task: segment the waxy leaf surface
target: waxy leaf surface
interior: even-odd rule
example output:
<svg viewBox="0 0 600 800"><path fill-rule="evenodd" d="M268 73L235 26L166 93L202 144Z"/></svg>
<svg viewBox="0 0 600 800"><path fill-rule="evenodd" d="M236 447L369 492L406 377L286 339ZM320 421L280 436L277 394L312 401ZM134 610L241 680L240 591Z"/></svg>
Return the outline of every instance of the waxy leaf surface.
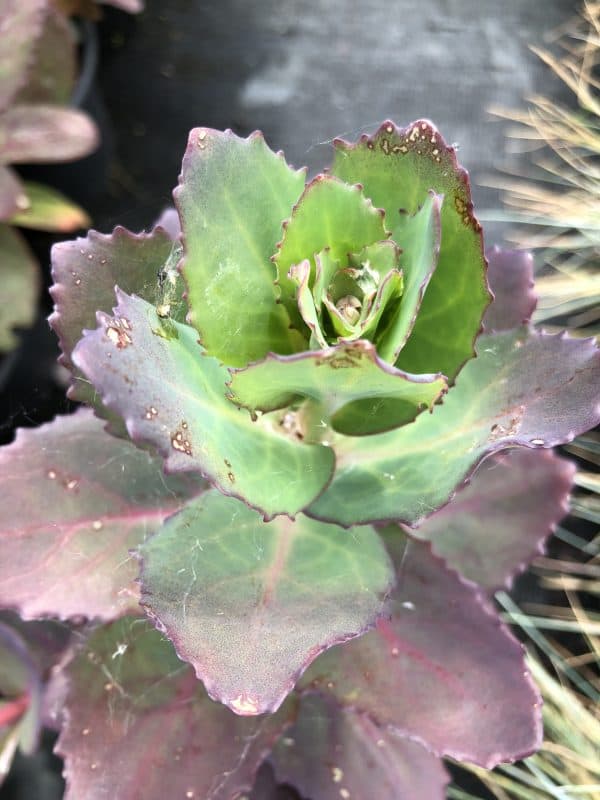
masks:
<svg viewBox="0 0 600 800"><path fill-rule="evenodd" d="M466 360L473 356L475 338L480 328L482 315L490 299L485 277L485 264L480 227L473 214L467 174L458 166L454 150L446 145L439 133L430 122L422 120L400 130L391 122L385 122L372 137L365 135L354 145L337 139L332 173L346 182L363 184L365 195L386 212L386 226L401 247L402 224L398 216L400 210L413 215L426 200L429 190L445 196L441 211L441 245L438 263L426 291L413 329L396 365L411 373L439 371L452 379Z"/></svg>
<svg viewBox="0 0 600 800"><path fill-rule="evenodd" d="M347 525L380 520L397 520L414 525L447 502L457 487L486 455L515 445L551 447L572 440L576 435L593 427L600 421L597 382L600 353L592 340L574 340L562 335L553 336L531 332L524 329L479 337L477 357L465 365L455 385L431 414L421 415L412 424L387 433L368 437L332 439L337 458L335 475L327 489L307 511L311 516Z"/></svg>
<svg viewBox="0 0 600 800"><path fill-rule="evenodd" d="M38 163L67 161L81 158L94 150L98 143L98 132L95 125L87 115L77 110L47 105L23 105L12 107L0 115L0 163Z"/></svg>
<svg viewBox="0 0 600 800"><path fill-rule="evenodd" d="M204 484L189 477L168 478L163 475L161 462L127 441L114 438L103 430L103 424L87 409L32 430L20 430L14 443L0 450L0 477L4 492L4 501L0 510L0 605L16 608L26 618L49 615L65 618L82 615L110 619L129 610L138 610L139 587L134 583L139 567L129 551L159 527L165 517L177 509L186 499L202 490Z"/></svg>
<svg viewBox="0 0 600 800"><path fill-rule="evenodd" d="M301 702L298 719L279 741L270 757L278 782L293 785L303 796L323 800L339 800L343 798L376 798L380 800L444 800L449 777L441 761L416 742L398 736L378 726L365 715L339 708L315 695L306 695Z"/></svg>
<svg viewBox="0 0 600 800"><path fill-rule="evenodd" d="M149 233L134 234L118 226L110 236L90 231L87 237L56 244L52 249L52 272L54 283L50 290L54 303L54 312L48 321L57 334L62 352L60 362L74 374L69 396L77 400L88 403L99 409L100 401L92 385L76 371L71 358L72 351L85 329L96 326L96 311L110 312L115 302L115 286L117 282L124 292L135 293L158 307L168 304L170 316L183 322L187 310L182 297L184 284L175 271L181 250L164 230L157 226Z"/></svg>
<svg viewBox="0 0 600 800"><path fill-rule="evenodd" d="M38 265L29 247L21 235L5 224L0 224L0 284L2 288L2 295L0 299L0 353L12 349L18 342L13 329L26 327L32 324L35 318L35 309L39 286Z"/></svg>
<svg viewBox="0 0 600 800"><path fill-rule="evenodd" d="M542 733L539 695L525 666L523 648L501 623L494 610L472 584L464 582L439 559L432 555L427 544L411 542L408 546L399 570L397 587L391 598L391 620L381 619L375 630L355 641L329 651L316 661L303 678L302 685L334 696L343 706L368 713L380 726L389 725L399 732L421 742L436 754L473 762L489 769L503 761L524 757L539 747Z"/></svg>
<svg viewBox="0 0 600 800"><path fill-rule="evenodd" d="M202 343L208 353L231 365L240 366L263 357L271 350L287 354L302 348L302 338L289 328L289 318L283 306L276 304L275 269L270 259L281 236L281 222L288 217L304 186L304 171L295 171L287 165L282 155L273 153L258 132L243 140L230 131L222 132L204 128L192 129L183 162L180 183L174 194L181 218L184 246L183 274L187 285L191 324L199 331Z"/></svg>
<svg viewBox="0 0 600 800"><path fill-rule="evenodd" d="M160 532L139 549L142 557L142 603L174 644L180 656L193 664L211 696L241 714L258 714L277 709L303 670L324 649L359 634L371 627L381 612L384 599L393 584L394 571L383 543L371 526L346 530L299 516L293 522L283 517L266 524L254 510L213 490L195 500L167 521Z"/></svg>
<svg viewBox="0 0 600 800"><path fill-rule="evenodd" d="M112 797L121 800L162 800L168 797L192 800L232 800L251 788L256 770L293 713L293 708L288 704L278 714L254 719L241 718L222 706L211 701L190 667L178 659L171 644L146 621L126 617L116 623L98 628L66 669L70 685L66 702L66 719L57 746L57 752L65 758L66 800L105 800Z"/></svg>
<svg viewBox="0 0 600 800"><path fill-rule="evenodd" d="M551 451L517 449L490 457L477 469L470 483L459 492L452 502L428 518L414 533L417 537L431 541L433 551L464 576L491 591L511 584L513 576L523 571L534 557L543 551L544 542L568 509L567 503L575 471L574 465L554 455Z"/></svg>
<svg viewBox="0 0 600 800"><path fill-rule="evenodd" d="M295 514L313 500L330 478L333 468L333 451L321 445L306 445L288 436L279 428L261 420L253 421L247 409L238 409L226 396L230 373L219 361L205 354L198 342L195 328L158 317L155 308L143 300L118 291L114 318L98 313L99 329L86 333L73 353L73 361L99 392L105 405L124 419L129 434L135 441L153 445L165 458L168 471L198 471L224 493L243 499L269 517L280 513Z"/></svg>
<svg viewBox="0 0 600 800"><path fill-rule="evenodd" d="M495 247L487 252L488 266L488 281L494 297L484 316L483 322L486 330L507 330L518 327L530 320L536 306L537 298L534 288L534 268L532 255L528 252L502 249Z"/></svg>
<svg viewBox="0 0 600 800"><path fill-rule="evenodd" d="M263 361L232 373L231 390L234 401L254 410L267 411L287 406L297 397L309 398L316 402L321 412L320 424L325 428L338 411L356 400L372 400L372 430L382 430L411 421L422 408L430 408L446 389L445 379L439 375L409 375L398 370L380 359L374 346L368 341L362 340L326 349L284 357L271 354ZM392 419L381 412L377 402L378 398L387 398L396 413Z"/></svg>

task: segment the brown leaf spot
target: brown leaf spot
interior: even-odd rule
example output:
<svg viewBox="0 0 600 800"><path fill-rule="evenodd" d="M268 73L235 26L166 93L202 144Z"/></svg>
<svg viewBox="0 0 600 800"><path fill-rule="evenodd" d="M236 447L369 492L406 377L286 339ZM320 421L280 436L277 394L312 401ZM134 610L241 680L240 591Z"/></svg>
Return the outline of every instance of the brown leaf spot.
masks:
<svg viewBox="0 0 600 800"><path fill-rule="evenodd" d="M173 449L186 455L193 456L191 442L187 439L182 431L176 431L171 438L171 442Z"/></svg>

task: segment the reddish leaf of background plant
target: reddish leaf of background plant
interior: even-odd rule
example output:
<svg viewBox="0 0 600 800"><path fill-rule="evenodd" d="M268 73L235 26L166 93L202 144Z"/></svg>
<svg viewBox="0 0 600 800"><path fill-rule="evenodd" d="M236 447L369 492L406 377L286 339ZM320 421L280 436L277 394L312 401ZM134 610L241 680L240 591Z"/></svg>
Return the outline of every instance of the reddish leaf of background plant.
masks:
<svg viewBox="0 0 600 800"><path fill-rule="evenodd" d="M478 468L469 485L462 489L449 505L429 517L413 534L419 538L431 541L433 551L463 575L491 591L511 585L513 576L522 572L533 558L542 552L545 540L568 510L567 503L575 471L574 465L546 450L539 451L518 449L504 452L488 459Z"/></svg>
<svg viewBox="0 0 600 800"><path fill-rule="evenodd" d="M232 800L251 787L257 768L271 748L272 743L292 718L295 703L288 703L278 714L249 719L240 717L210 699L190 667L178 659L170 643L148 623L142 620L126 617L110 625L97 628L67 669L70 686L67 698L65 723L56 751L65 758L66 800L142 800L164 800L169 797L184 800Z"/></svg>
<svg viewBox="0 0 600 800"><path fill-rule="evenodd" d="M315 695L306 695L301 702L299 716L294 724L278 742L270 758L278 781L295 786L303 796L323 800L342 800L375 798L379 800L444 800L449 777L441 761L417 743L398 736L378 726L366 715L339 708Z"/></svg>
<svg viewBox="0 0 600 800"><path fill-rule="evenodd" d="M23 187L16 174L12 169L0 165L0 221L4 221L10 218L19 208L27 203L27 198Z"/></svg>
<svg viewBox="0 0 600 800"><path fill-rule="evenodd" d="M42 29L49 0L3 0L0 15L1 30L0 41L0 110L4 110L10 103L17 92L26 82L28 68L32 60L36 41Z"/></svg>
<svg viewBox="0 0 600 800"><path fill-rule="evenodd" d="M402 734L421 742L434 753L478 764L487 768L528 755L540 746L542 733L539 695L525 666L523 648L502 624L489 603L472 584L465 582L432 554L427 544L409 542L398 576L398 587L392 595L392 615L390 620L381 620L375 630L355 641L329 651L318 659L302 679L302 686L331 693L343 706L366 712L381 725L389 725Z"/></svg>
<svg viewBox="0 0 600 800"><path fill-rule="evenodd" d="M533 256L528 252L502 249L495 246L485 254L488 260L488 281L495 298L486 311L483 320L484 327L488 330L506 330L518 327L530 320L537 303L537 297L534 288Z"/></svg>
<svg viewBox="0 0 600 800"><path fill-rule="evenodd" d="M0 163L34 163L57 162L75 160L91 153L98 145L99 135L94 123L87 115L80 111L48 105L20 105L8 109L0 115Z"/></svg>
<svg viewBox="0 0 600 800"><path fill-rule="evenodd" d="M370 629L383 610L383 602L394 581L394 569L379 535L369 526L346 530L298 515L294 521L282 516L266 524L258 513L236 500L213 491L203 494L165 522L161 530L140 548L142 559L142 604L172 641L181 657L192 663L210 695L240 714L257 714L276 710L292 689L297 678L319 652Z"/></svg>
<svg viewBox="0 0 600 800"><path fill-rule="evenodd" d="M160 526L164 518L178 508L186 498L201 490L202 483L192 478L164 478L160 462L129 442L112 437L103 430L103 424L87 409L32 430L20 430L14 443L0 450L0 475L4 497L0 512L0 605L18 609L26 619L50 614L62 618L80 615L110 619L129 610L137 610L139 589L134 582L139 568L129 551Z"/></svg>

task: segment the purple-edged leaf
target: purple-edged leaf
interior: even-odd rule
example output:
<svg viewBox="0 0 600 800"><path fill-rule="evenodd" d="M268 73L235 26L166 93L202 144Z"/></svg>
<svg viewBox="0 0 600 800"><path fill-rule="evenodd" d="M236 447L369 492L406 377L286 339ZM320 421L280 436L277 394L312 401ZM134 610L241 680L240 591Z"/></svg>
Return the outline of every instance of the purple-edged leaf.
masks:
<svg viewBox="0 0 600 800"><path fill-rule="evenodd" d="M75 374L69 396L77 400L89 403L98 409L100 402L93 388L75 369L71 359L71 354L84 329L96 326L96 311L110 312L115 302L114 288L117 283L124 291L137 294L158 307L168 308L168 312L175 320L184 321L187 309L183 297L183 283L174 269L182 252L165 230L156 227L149 233L134 234L118 226L109 236L91 230L87 237L54 245L52 249L52 271L54 283L50 290L54 301L54 312L48 321L58 336L62 352L60 362Z"/></svg>
<svg viewBox="0 0 600 800"><path fill-rule="evenodd" d="M20 234L4 224L0 224L0 284L2 288L2 294L0 298L0 353L7 351L16 346L18 341L13 329L27 327L33 323L40 280L38 266L34 256L26 242Z"/></svg>
<svg viewBox="0 0 600 800"><path fill-rule="evenodd" d="M12 107L0 115L0 163L30 163L67 161L81 158L94 150L98 143L98 132L92 120L85 113L72 109L60 108L50 105L22 105Z"/></svg>
<svg viewBox="0 0 600 800"><path fill-rule="evenodd" d="M491 591L511 585L513 576L523 571L534 557L542 552L545 540L568 509L567 503L575 471L574 465L546 450L540 451L519 449L492 456L479 467L468 485L461 490L450 504L428 518L414 533L417 537L431 541L433 551L463 575Z"/></svg>
<svg viewBox="0 0 600 800"><path fill-rule="evenodd" d="M178 659L170 643L145 621L127 617L110 625L97 628L67 668L69 684L64 727L57 744L57 752L65 758L66 800L105 800L112 797L121 800L163 800L168 797L186 800L232 800L251 788L256 771L275 739L287 725L293 713L293 704L287 704L278 714L254 719L241 718L222 706L211 701L190 667Z"/></svg>
<svg viewBox="0 0 600 800"><path fill-rule="evenodd" d="M370 406L360 405L363 417L359 422L360 432L379 432L410 421L423 409L431 407L447 389L445 378L439 375L409 375L398 370L380 359L374 346L368 341L361 340L322 350L312 351L291 356L270 355L263 361L232 372L231 391L234 402L255 410L268 411L290 405L297 398L308 398L317 404L323 437L330 421L336 429L336 413L340 412L343 423L345 411L357 402L368 400ZM393 414L384 413L382 399L389 400L388 408Z"/></svg>
<svg viewBox="0 0 600 800"><path fill-rule="evenodd" d="M22 208L12 215L10 220L11 224L23 227L53 232L68 233L87 226L91 223L85 211L56 190L41 184L26 181L23 186L23 195Z"/></svg>
<svg viewBox="0 0 600 800"><path fill-rule="evenodd" d="M366 631L382 612L383 601L394 581L394 571L385 548L377 533L369 526L347 530L299 516L293 521L283 517L266 524L254 510L215 491L206 493L166 521L161 530L140 548L143 565L141 574L142 604L172 641L181 657L192 663L210 695L240 714L258 714L277 709L307 665L324 649Z"/></svg>
<svg viewBox="0 0 600 800"><path fill-rule="evenodd" d="M0 112L8 107L18 90L23 87L27 79L28 68L32 61L36 41L42 30L48 4L48 0L0 0Z"/></svg>
<svg viewBox="0 0 600 800"><path fill-rule="evenodd" d="M541 743L540 697L525 666L523 648L502 624L492 607L473 585L464 581L431 553L427 544L410 542L399 570L397 588L392 595L391 620L380 620L375 631L321 656L302 679L303 686L331 694L344 706L368 713L375 721L421 742L436 754L472 762L490 768L503 761L516 759L532 753Z"/></svg>
<svg viewBox="0 0 600 800"><path fill-rule="evenodd" d="M447 146L439 133L429 121L420 120L400 130L391 122L385 122L372 137L364 135L354 145L338 139L334 143L336 150L332 173L346 182L363 184L365 195L386 212L386 225L392 232L392 237L402 248L402 227L397 213L401 210L413 215L425 201L430 190L445 196L441 212L441 245L437 267L428 285L413 329L396 365L411 373L439 371L452 379L466 360L473 356L475 338L480 328L482 315L490 300L486 282L481 229L474 216L467 173L458 165L454 149Z"/></svg>
<svg viewBox="0 0 600 800"><path fill-rule="evenodd" d="M181 226L178 211L172 207L166 207L162 212L156 222L154 227L163 229L173 241L179 239L181 235Z"/></svg>
<svg viewBox="0 0 600 800"><path fill-rule="evenodd" d="M99 0L105 5L110 5L130 13L140 13L144 8L143 0Z"/></svg>
<svg viewBox="0 0 600 800"><path fill-rule="evenodd" d="M130 443L110 436L89 410L82 410L36 429L19 431L15 443L0 449L0 477L5 497L0 512L0 605L17 608L25 618L48 615L64 618L79 615L108 619L138 607L139 587L134 583L139 568L129 551L159 527L165 517L203 488L199 482L163 477L160 462Z"/></svg>
<svg viewBox="0 0 600 800"><path fill-rule="evenodd" d="M14 171L4 166L0 166L0 221L8 220L11 216L27 203L27 198L21 183Z"/></svg>
<svg viewBox="0 0 600 800"><path fill-rule="evenodd" d="M269 351L290 353L303 348L302 336L289 328L289 318L283 306L276 303L275 268L270 259L281 236L281 224L289 215L304 186L304 171L296 171L289 167L281 154L275 154L269 149L260 133L256 132L246 139L239 138L230 131L221 132L205 128L191 130L178 187L173 194L180 213L184 244L183 274L187 285L190 308L190 322L200 333L202 343L208 353L236 367L264 357Z"/></svg>
<svg viewBox="0 0 600 800"><path fill-rule="evenodd" d="M386 433L368 437L332 439L332 446L336 453L336 470L332 482L307 512L318 518L343 524L356 524L381 520L395 520L415 525L447 502L454 492L486 455L515 445L552 447L572 440L576 435L593 427L600 421L598 397L600 353L592 340L575 340L563 335L553 336L520 330L482 336L478 339L478 356L467 363L441 406L435 406L432 415L420 415L413 424Z"/></svg>
<svg viewBox="0 0 600 800"><path fill-rule="evenodd" d="M310 503L328 481L333 470L334 453L326 446L305 444L265 417L253 421L247 410L238 408L226 397L230 373L220 362L206 354L198 343L195 328L158 317L156 309L140 298L128 296L117 290L118 305L113 318L98 313L99 329L87 333L72 354L74 363L94 385L106 406L124 419L129 434L134 441L150 444L165 457L168 471L199 471L224 493L243 499L269 517L281 513L293 515Z"/></svg>
<svg viewBox="0 0 600 800"><path fill-rule="evenodd" d="M494 247L486 254L488 261L488 281L494 297L484 316L483 322L486 330L508 330L529 322L536 306L537 298L534 288L534 267L531 253Z"/></svg>
<svg viewBox="0 0 600 800"><path fill-rule="evenodd" d="M303 796L323 800L375 798L379 800L444 800L449 777L441 761L416 742L403 738L379 727L365 715L338 708L317 695L307 695L302 698L298 719L278 742L270 758L278 781L295 786Z"/></svg>
<svg viewBox="0 0 600 800"><path fill-rule="evenodd" d="M68 105L75 83L77 72L77 50L76 31L65 15L46 0L46 10L43 27L36 41L27 72L27 81L13 98L13 104L30 104L35 103Z"/></svg>

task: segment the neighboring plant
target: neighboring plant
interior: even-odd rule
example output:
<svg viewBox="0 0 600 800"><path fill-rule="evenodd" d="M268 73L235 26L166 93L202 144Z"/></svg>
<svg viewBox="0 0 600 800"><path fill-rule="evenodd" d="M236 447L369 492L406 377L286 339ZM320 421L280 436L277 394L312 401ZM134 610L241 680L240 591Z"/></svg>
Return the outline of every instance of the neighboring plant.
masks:
<svg viewBox="0 0 600 800"><path fill-rule="evenodd" d="M97 20L101 15L98 5L110 5L123 11L131 13L139 13L143 10L144 6L143 0L53 0L55 6L63 13L68 15Z"/></svg>
<svg viewBox="0 0 600 800"><path fill-rule="evenodd" d="M12 349L17 342L12 329L30 325L33 321L39 281L39 267L27 243L14 226L57 232L71 232L90 224L87 216L81 209L55 190L40 184L21 180L10 165L68 161L87 155L97 146L97 131L92 121L81 111L63 107L69 102L76 78L77 64L76 40L69 21L56 10L51 0L0 0L0 276L3 287L2 304L0 308L0 353Z"/></svg>
<svg viewBox="0 0 600 800"><path fill-rule="evenodd" d="M518 645L498 617L488 597L526 566L565 511L574 468L548 451L598 423L598 351L593 343L537 332L527 323L535 306L530 256L491 250L488 267L465 173L431 122L419 121L401 130L391 122L353 144L337 140L332 168L308 182L256 133L246 139L204 128L192 130L176 197L181 235L171 213L149 233L134 235L121 228L54 247L53 326L60 338L63 364L72 372L71 398L90 404L107 428L87 408L19 436L0 456L5 498L1 524L0 601L28 618L51 616L97 620L59 671L53 693L69 798L233 798L250 789L258 766L268 758L278 779L314 799L442 797L447 780L440 755L488 767L532 753L541 743L540 698Z"/></svg>

